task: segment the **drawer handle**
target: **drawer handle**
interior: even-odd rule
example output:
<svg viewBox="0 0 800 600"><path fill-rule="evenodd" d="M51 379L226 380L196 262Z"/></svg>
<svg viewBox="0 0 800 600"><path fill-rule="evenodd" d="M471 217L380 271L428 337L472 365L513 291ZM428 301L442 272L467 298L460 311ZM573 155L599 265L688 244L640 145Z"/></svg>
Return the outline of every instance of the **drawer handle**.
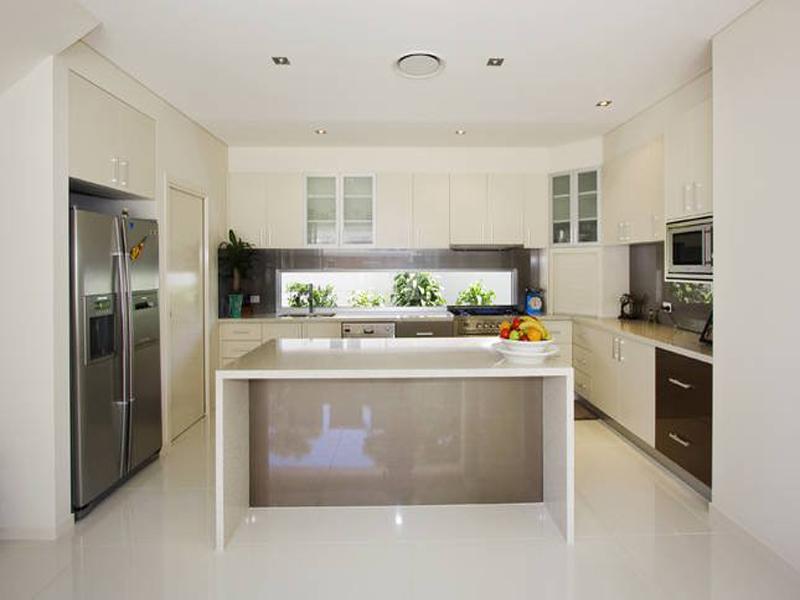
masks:
<svg viewBox="0 0 800 600"><path fill-rule="evenodd" d="M242 335L247 335L251 333L250 331L246 330L232 330L232 333L237 335L241 334Z"/></svg>
<svg viewBox="0 0 800 600"><path fill-rule="evenodd" d="M685 390L688 390L693 389L694 386L690 384L685 383L677 379L673 378L669 377L671 378L668 378L669 383L670 383Z"/></svg>
<svg viewBox="0 0 800 600"><path fill-rule="evenodd" d="M673 432L669 432L668 437L683 447L688 448L692 443L682 438L677 434Z"/></svg>
<svg viewBox="0 0 800 600"><path fill-rule="evenodd" d="M430 331L419 331L414 334L418 337L430 337L434 336L434 332Z"/></svg>

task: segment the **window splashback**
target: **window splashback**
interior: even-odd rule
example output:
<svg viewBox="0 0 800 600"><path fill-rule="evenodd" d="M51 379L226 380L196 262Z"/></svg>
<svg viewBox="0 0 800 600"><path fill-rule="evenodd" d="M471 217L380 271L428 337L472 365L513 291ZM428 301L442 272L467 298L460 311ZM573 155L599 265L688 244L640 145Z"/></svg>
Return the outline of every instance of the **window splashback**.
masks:
<svg viewBox="0 0 800 600"><path fill-rule="evenodd" d="M253 314L270 314L278 311L278 277L281 272L301 271L310 272L335 271L443 271L456 270L466 272L491 271L516 271L516 285L512 293L511 303L522 307L525 287L539 287L540 259L539 251L516 248L501 250L384 250L380 249L360 250L326 249L261 249L256 251L254 264L248 277L242 284L246 309ZM231 290L231 278L219 276L219 317L227 316L227 297ZM260 296L260 303L250 304L251 295Z"/></svg>

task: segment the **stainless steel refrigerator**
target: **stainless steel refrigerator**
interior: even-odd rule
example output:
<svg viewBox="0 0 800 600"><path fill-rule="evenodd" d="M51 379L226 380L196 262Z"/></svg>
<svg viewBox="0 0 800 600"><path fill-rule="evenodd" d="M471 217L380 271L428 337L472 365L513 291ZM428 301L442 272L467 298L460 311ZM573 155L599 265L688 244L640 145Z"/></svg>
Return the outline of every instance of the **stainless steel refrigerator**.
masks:
<svg viewBox="0 0 800 600"><path fill-rule="evenodd" d="M158 455L162 444L160 371L158 226L156 221L103 214L72 207L70 219L71 318L72 502L77 519L82 517L119 484Z"/></svg>

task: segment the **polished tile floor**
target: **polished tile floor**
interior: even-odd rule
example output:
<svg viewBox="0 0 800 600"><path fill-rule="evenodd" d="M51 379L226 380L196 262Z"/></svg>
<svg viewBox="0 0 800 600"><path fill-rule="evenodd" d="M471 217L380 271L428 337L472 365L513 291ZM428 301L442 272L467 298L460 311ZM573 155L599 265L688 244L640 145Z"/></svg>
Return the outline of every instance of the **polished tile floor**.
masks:
<svg viewBox="0 0 800 600"><path fill-rule="evenodd" d="M800 599L800 574L724 518L714 515L702 499L637 452L598 421L576 422L577 541L573 548L566 547L542 509L528 505L385 508L255 509L224 554L211 552L212 464L207 422L199 424L177 442L167 457L147 468L76 527L72 536L54 543L0 543L0 598L197 599L209 598L332 599L573 599Z"/></svg>

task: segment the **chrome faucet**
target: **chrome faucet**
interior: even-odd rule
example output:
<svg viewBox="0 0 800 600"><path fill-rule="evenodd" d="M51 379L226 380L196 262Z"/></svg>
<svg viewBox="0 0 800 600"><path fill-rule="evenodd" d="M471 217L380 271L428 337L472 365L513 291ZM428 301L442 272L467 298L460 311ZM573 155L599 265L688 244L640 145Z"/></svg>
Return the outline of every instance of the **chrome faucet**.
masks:
<svg viewBox="0 0 800 600"><path fill-rule="evenodd" d="M313 284L309 283L308 286L308 303L309 309L308 314L310 315L314 313L314 295L313 297L314 288Z"/></svg>

